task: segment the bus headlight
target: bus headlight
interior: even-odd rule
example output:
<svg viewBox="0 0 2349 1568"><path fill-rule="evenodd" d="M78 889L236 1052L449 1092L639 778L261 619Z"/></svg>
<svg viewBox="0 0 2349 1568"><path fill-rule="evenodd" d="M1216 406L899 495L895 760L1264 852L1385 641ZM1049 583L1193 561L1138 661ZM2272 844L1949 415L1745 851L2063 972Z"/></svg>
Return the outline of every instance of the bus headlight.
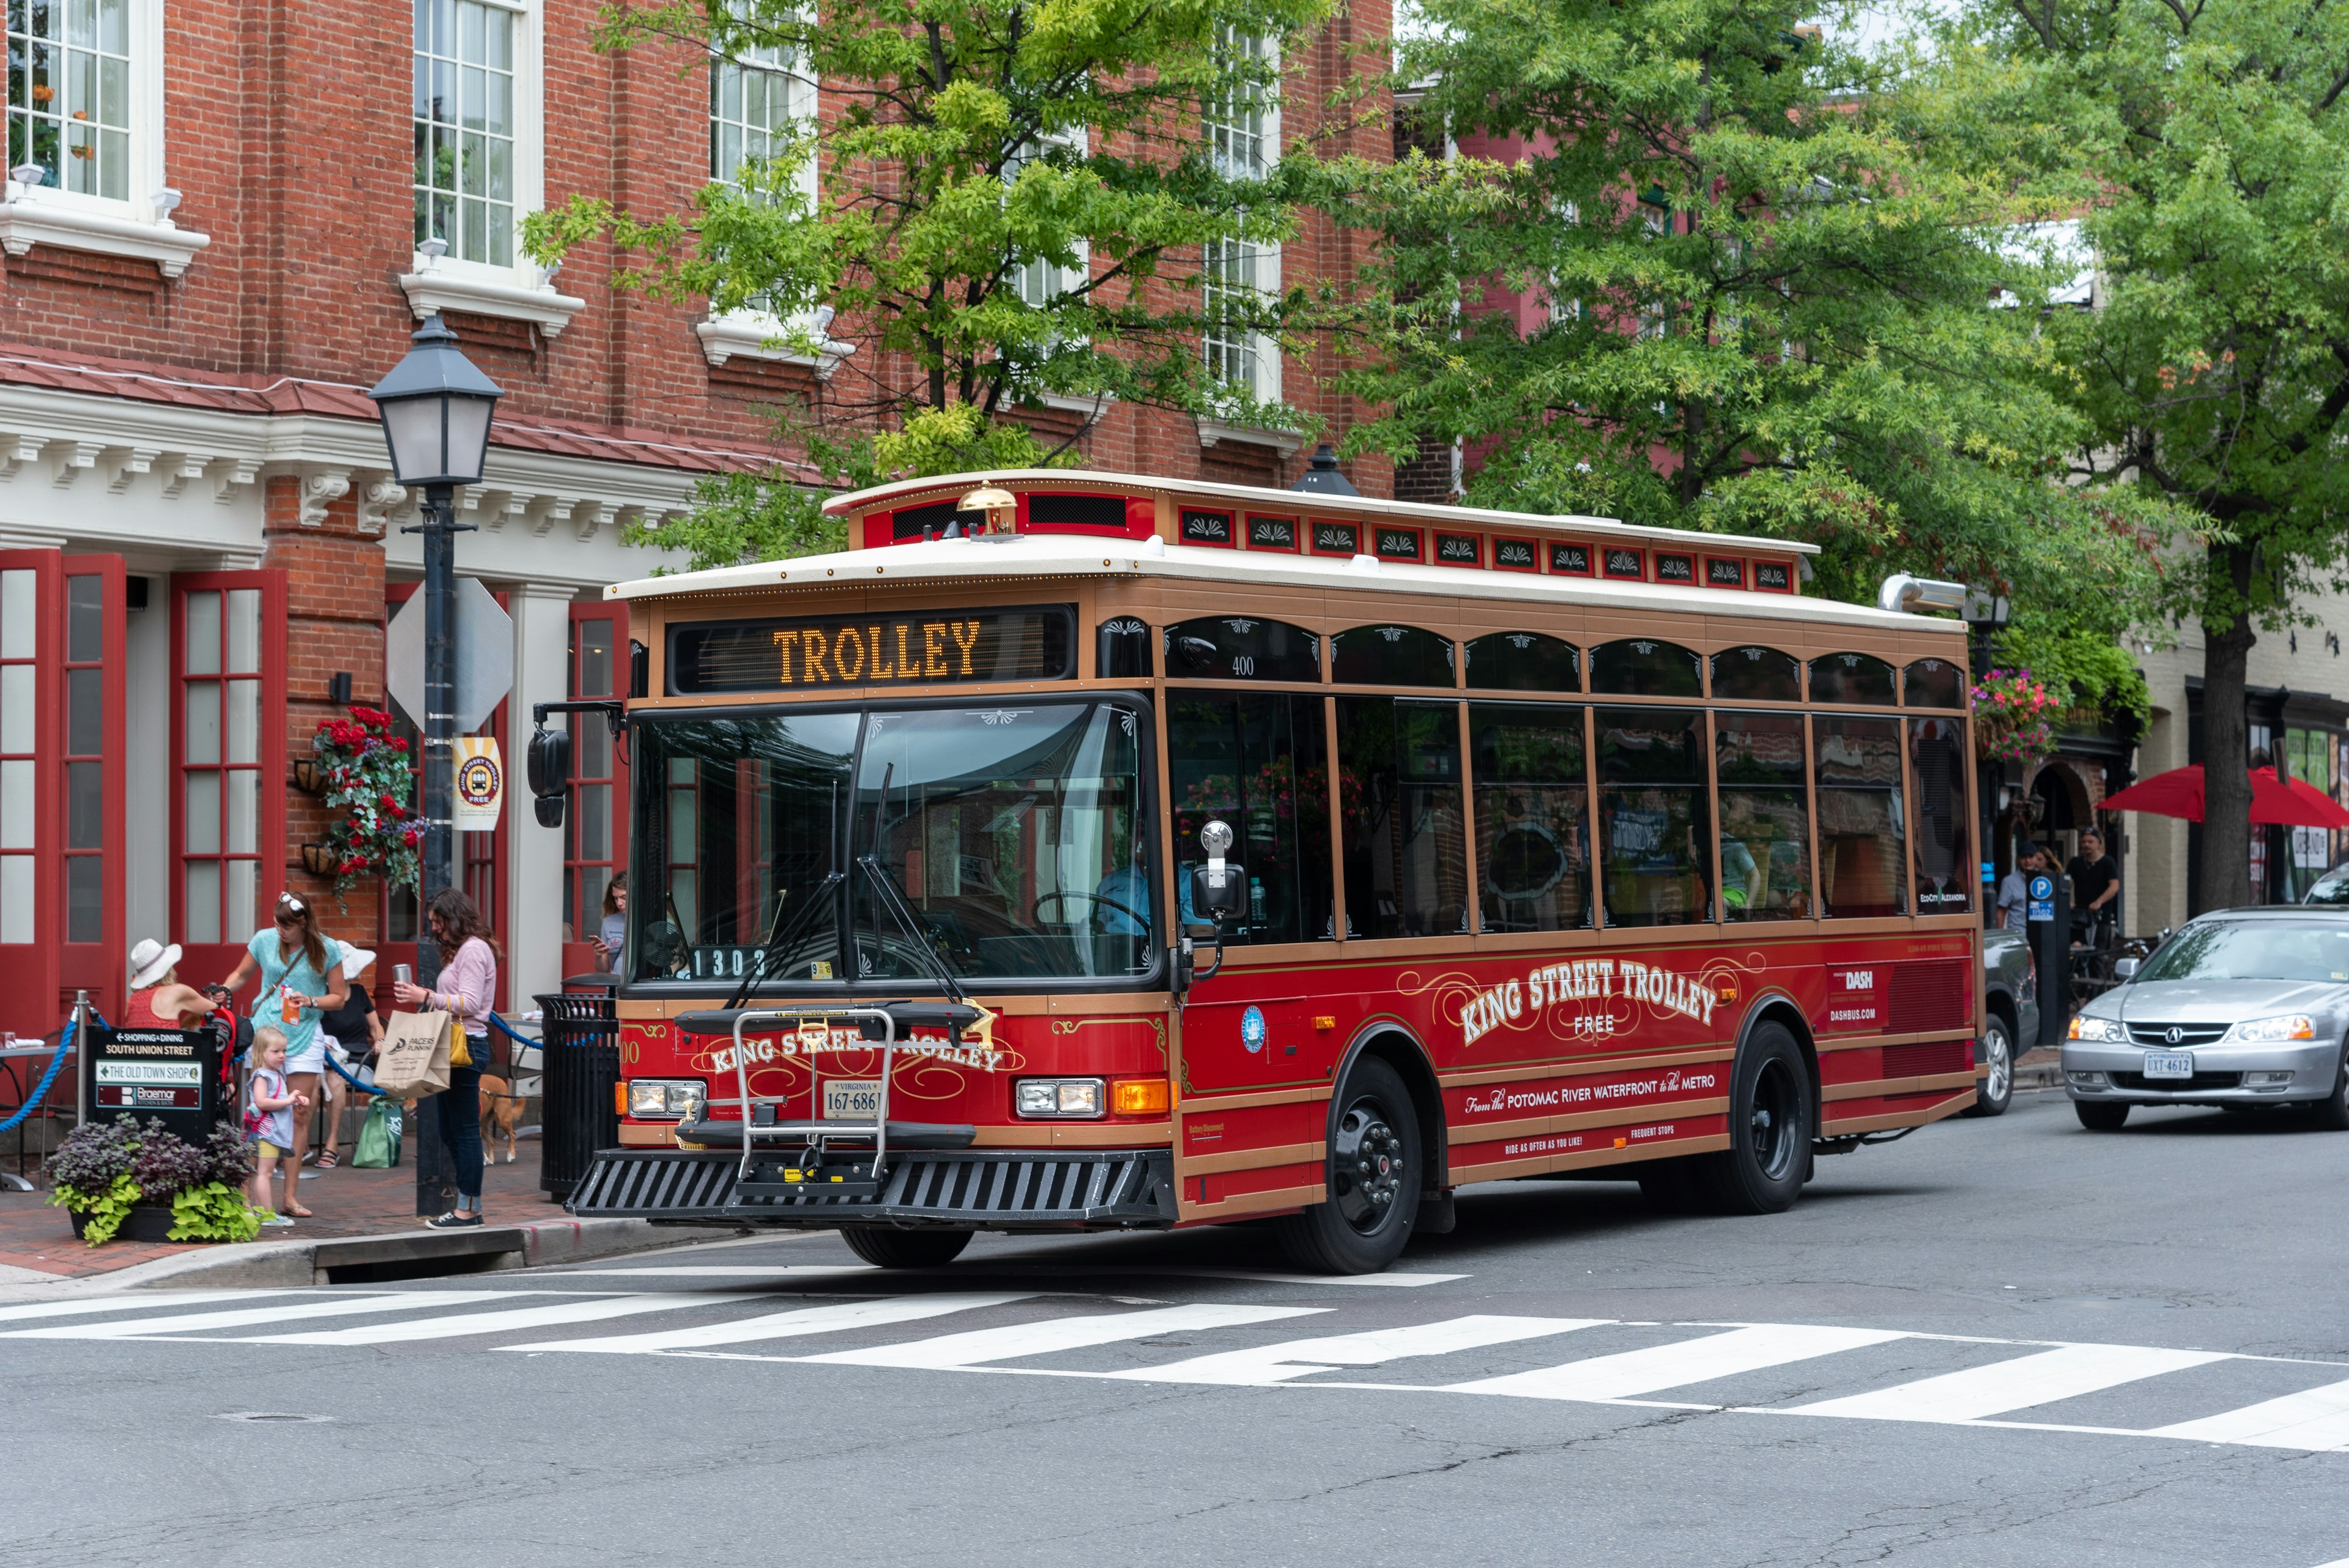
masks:
<svg viewBox="0 0 2349 1568"><path fill-rule="evenodd" d="M691 1119L698 1115L706 1095L706 1085L699 1079L632 1079L626 1084L628 1116L639 1119Z"/></svg>
<svg viewBox="0 0 2349 1568"><path fill-rule="evenodd" d="M1098 1077L1077 1078L1031 1078L1015 1082L1015 1110L1019 1116L1037 1118L1097 1118L1104 1115L1105 1082Z"/></svg>

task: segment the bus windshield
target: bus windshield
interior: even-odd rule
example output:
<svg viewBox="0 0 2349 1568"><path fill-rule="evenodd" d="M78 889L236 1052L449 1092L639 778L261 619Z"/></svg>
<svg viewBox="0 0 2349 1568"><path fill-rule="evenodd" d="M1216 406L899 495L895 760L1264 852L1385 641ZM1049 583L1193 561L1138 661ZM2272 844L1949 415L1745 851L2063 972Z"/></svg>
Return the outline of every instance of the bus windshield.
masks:
<svg viewBox="0 0 2349 1568"><path fill-rule="evenodd" d="M638 726L637 884L658 897L639 900L631 975L639 981L763 979L775 983L872 982L918 989L942 967L961 981L1133 981L1154 969L1154 905L1143 846L1142 712L1131 702L1063 701L1013 707L910 708L713 720L649 721ZM916 928L909 932L874 886L877 877L893 883Z"/></svg>

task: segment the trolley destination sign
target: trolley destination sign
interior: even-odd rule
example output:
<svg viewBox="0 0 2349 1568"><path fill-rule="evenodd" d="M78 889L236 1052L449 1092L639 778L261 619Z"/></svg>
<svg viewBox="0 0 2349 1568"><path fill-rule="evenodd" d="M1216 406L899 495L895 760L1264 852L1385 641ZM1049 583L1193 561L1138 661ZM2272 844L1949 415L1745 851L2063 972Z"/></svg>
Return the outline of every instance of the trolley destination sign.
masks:
<svg viewBox="0 0 2349 1568"><path fill-rule="evenodd" d="M680 695L795 691L817 688L1062 680L1072 677L1073 611L1062 605L1011 608L856 617L843 616L686 624L671 629L668 664L671 690Z"/></svg>

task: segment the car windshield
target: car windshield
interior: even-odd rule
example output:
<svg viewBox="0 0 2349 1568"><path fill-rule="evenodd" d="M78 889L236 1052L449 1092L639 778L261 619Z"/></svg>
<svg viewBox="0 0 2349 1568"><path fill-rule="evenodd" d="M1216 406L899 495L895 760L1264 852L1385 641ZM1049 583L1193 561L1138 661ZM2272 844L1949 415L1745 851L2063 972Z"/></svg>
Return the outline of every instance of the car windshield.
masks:
<svg viewBox="0 0 2349 1568"><path fill-rule="evenodd" d="M628 972L636 981L725 981L760 974L777 983L924 982L943 967L963 980L1133 980L1154 967L1154 898L1142 844L1141 712L1130 702L1054 702L1015 708L945 708L641 722L636 729L635 885L650 892L634 904Z"/></svg>
<svg viewBox="0 0 2349 1568"><path fill-rule="evenodd" d="M2349 867L2343 867L2327 873L2310 888L2302 902L2312 905L2349 905Z"/></svg>
<svg viewBox="0 0 2349 1568"><path fill-rule="evenodd" d="M2259 980L2316 982L2349 982L2349 925L2262 921L2220 921L2189 927L2163 946L2137 977L2140 981Z"/></svg>

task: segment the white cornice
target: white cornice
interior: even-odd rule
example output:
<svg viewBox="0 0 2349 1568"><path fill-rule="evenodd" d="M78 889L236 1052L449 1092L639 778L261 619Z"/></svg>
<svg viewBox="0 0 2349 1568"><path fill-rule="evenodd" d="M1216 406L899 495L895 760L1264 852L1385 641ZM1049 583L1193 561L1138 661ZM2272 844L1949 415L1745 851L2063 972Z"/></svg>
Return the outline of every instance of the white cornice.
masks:
<svg viewBox="0 0 2349 1568"><path fill-rule="evenodd" d="M20 193L0 203L0 246L11 256L25 256L36 245L153 261L166 279L181 276L195 254L211 244L209 235L179 228L168 220L146 222L23 192L26 189L10 181L7 189Z"/></svg>
<svg viewBox="0 0 2349 1568"><path fill-rule="evenodd" d="M694 329L709 366L719 367L734 357L811 368L819 379L829 381L840 359L855 353L855 346L824 337L819 341L818 353L811 357L781 345L787 328L771 317L723 316L696 324Z"/></svg>
<svg viewBox="0 0 2349 1568"><path fill-rule="evenodd" d="M555 338L586 303L584 298L564 295L550 286L531 287L434 266L402 275L398 280L415 317L420 320L448 309L484 317L529 321L548 339Z"/></svg>
<svg viewBox="0 0 2349 1568"><path fill-rule="evenodd" d="M1196 422L1199 441L1202 448L1209 448L1226 441L1273 448L1285 457L1294 454L1301 446L1302 437L1296 432L1249 426L1235 425L1200 418Z"/></svg>

